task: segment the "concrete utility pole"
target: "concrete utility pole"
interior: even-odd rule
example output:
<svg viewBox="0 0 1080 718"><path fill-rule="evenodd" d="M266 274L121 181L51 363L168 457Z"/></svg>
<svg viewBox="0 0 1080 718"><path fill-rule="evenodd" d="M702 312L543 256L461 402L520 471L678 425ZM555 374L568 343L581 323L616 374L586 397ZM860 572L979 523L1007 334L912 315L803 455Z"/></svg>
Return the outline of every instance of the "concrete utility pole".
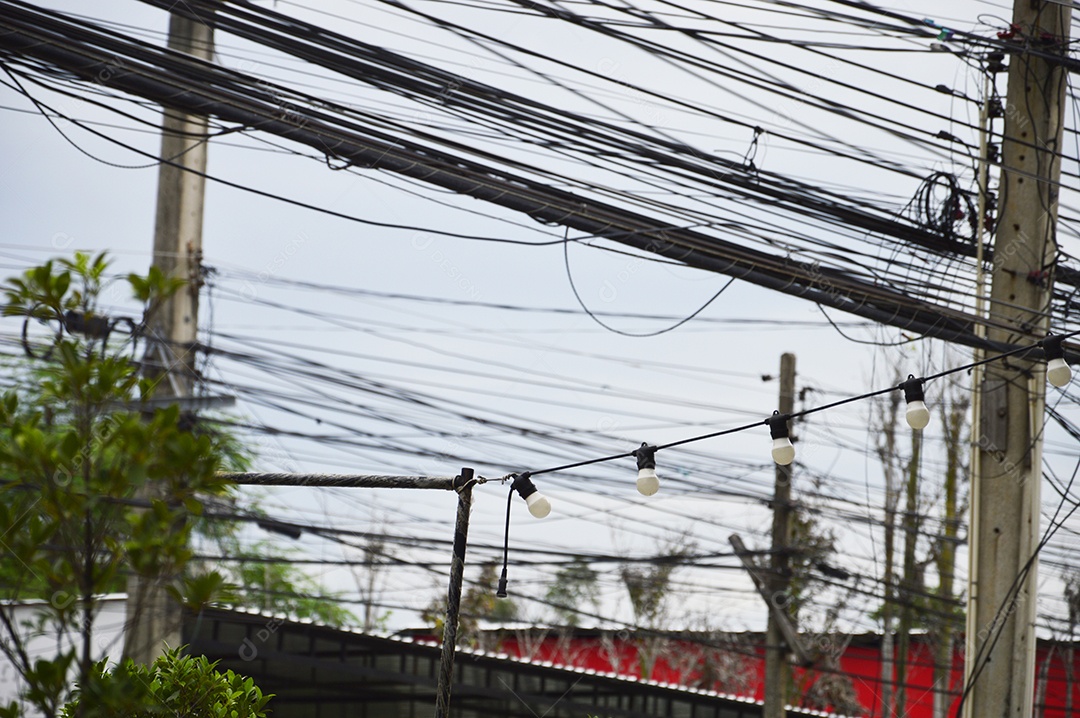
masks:
<svg viewBox="0 0 1080 718"><path fill-rule="evenodd" d="M204 176L207 159L207 118L165 110L162 128L161 158L174 164L160 164L153 262L166 276L183 279L188 283L162 306L150 326L150 348L146 361L159 384L158 397L182 398L191 396L194 381L192 345L196 342L203 224ZM138 662L149 664L166 648L180 645L180 609L163 590L169 576L152 580L134 575L129 578L124 654ZM209 61L213 54L213 30L203 23L173 14L170 19L169 48Z"/></svg>
<svg viewBox="0 0 1080 718"><path fill-rule="evenodd" d="M197 339L198 299L201 281L202 236L208 125L208 117L165 110L162 128L161 158L173 164L160 164L154 244L153 264L167 276L185 280L188 284L161 308L152 328L165 374L157 395L185 397L192 393L194 356L190 349ZM173 14L170 21L169 48L208 61L213 57L213 30L204 23Z"/></svg>
<svg viewBox="0 0 1080 718"><path fill-rule="evenodd" d="M1042 363L1013 358L987 365L978 400L981 427L975 441L970 547L971 558L967 632L964 715L970 718L1025 718L1032 715L1035 666L1036 546L1039 538L1042 428L1045 399L1045 370ZM1061 142L1066 74L1062 68L1027 52L1063 56L1067 50L1071 11L1067 4L1042 0L1015 0L1013 50L1007 53L1009 69L1001 171L1001 214L997 224L988 315L988 340L1008 344L1031 342L1047 336L1054 265Z"/></svg>
<svg viewBox="0 0 1080 718"><path fill-rule="evenodd" d="M770 601L777 604L777 609L785 610L790 600L788 592L790 580L790 550L792 538L791 519L791 467L777 464L775 468L775 483L773 503L771 570L768 581ZM790 680L790 665L787 659L789 648L785 640L775 611L769 611L766 631L764 705L762 718L785 718L786 690ZM795 378L795 354L785 353L781 357L779 381L780 385L778 410L782 416L794 411Z"/></svg>

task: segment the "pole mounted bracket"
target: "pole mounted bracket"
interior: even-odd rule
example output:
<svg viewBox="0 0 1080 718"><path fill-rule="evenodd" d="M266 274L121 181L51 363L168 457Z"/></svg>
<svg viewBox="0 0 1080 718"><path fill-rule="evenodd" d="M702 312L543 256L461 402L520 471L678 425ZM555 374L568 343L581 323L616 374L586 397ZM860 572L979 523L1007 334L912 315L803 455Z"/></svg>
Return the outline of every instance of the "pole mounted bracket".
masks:
<svg viewBox="0 0 1080 718"><path fill-rule="evenodd" d="M461 469L461 473L453 479L453 488L456 492L460 492L467 487L476 483L480 483L474 477L474 469L466 467Z"/></svg>

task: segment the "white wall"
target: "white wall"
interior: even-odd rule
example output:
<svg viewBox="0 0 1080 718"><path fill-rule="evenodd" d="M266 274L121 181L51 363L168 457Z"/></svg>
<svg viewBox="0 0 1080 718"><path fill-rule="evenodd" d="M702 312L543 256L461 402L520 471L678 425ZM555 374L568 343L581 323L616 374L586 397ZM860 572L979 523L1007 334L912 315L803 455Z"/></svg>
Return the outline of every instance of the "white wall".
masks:
<svg viewBox="0 0 1080 718"><path fill-rule="evenodd" d="M118 659L122 653L125 617L126 595L110 595L99 599L99 611L94 620L91 644L94 661L104 658ZM81 638L69 632L60 635L54 626L44 630L43 635L35 635L26 642L26 649L31 660L55 656L59 650L67 650ZM0 706L18 700L19 691L23 686L20 674L6 656L0 655ZM23 625L35 622L36 617L40 616L44 602L22 604L13 607L15 622L22 636L31 636L33 632ZM10 638L5 631L0 636L3 645L10 645ZM34 716L38 713L27 710L27 716Z"/></svg>

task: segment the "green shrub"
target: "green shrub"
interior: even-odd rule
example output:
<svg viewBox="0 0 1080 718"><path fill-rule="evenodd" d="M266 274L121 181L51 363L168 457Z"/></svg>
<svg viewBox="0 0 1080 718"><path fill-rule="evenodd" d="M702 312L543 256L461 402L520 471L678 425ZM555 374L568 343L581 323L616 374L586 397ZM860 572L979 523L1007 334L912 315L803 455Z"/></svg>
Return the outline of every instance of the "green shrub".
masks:
<svg viewBox="0 0 1080 718"><path fill-rule="evenodd" d="M263 694L252 680L228 670L221 672L204 656L185 656L177 648L160 657L149 667L126 660L109 672L102 661L87 686L78 688L74 699L64 707L59 718L155 718L162 716L193 718L266 718L265 706L272 696Z"/></svg>

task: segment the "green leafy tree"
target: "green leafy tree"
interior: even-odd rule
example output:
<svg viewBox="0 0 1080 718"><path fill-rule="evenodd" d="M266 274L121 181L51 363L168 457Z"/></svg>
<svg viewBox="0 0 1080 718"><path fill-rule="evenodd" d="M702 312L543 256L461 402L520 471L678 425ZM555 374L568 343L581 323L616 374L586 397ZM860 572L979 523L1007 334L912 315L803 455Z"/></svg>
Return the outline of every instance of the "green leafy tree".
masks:
<svg viewBox="0 0 1080 718"><path fill-rule="evenodd" d="M1065 715L1072 715L1073 707L1073 689L1075 678L1075 665L1074 661L1077 627L1080 623L1080 572L1072 571L1066 575L1063 596L1066 603L1067 613L1068 641L1066 645L1066 657L1065 661L1066 677L1066 690Z"/></svg>
<svg viewBox="0 0 1080 718"><path fill-rule="evenodd" d="M900 416L901 393L895 392L875 407L870 430L879 437L877 451L886 485L884 544L884 601L869 617L882 623L880 713L903 713L908 699L906 687L913 630L924 629L933 656L934 716L943 716L947 713L956 633L963 630L964 612L955 589L956 549L965 502L962 487L968 483L969 468L965 461L970 441L969 409L970 401L963 386L946 382L939 387L938 414L943 440L942 470L920 459L925 450L921 432L911 433L908 451L899 438L909 434ZM923 517L940 512L942 523L941 534L927 541ZM926 571L929 566L937 576L937 587L928 585ZM895 543L903 536L901 562L896 561ZM899 385L903 375L897 371L895 382ZM902 569L897 576L897 562Z"/></svg>
<svg viewBox="0 0 1080 718"><path fill-rule="evenodd" d="M965 388L956 384L946 384L942 391L939 412L944 433L945 459L942 504L944 522L942 534L936 541L931 554L938 578L936 596L927 613L934 654L934 718L946 716L950 696L949 691L953 670L955 637L964 627L964 609L958 604L955 589L956 548L959 543L960 517L965 511L961 487L969 484L969 468L964 460L970 443L970 427L968 419L970 400Z"/></svg>
<svg viewBox="0 0 1080 718"><path fill-rule="evenodd" d="M99 718L149 718L182 716L186 718L265 718L267 704L272 696L263 694L253 681L230 670L221 673L204 655L196 657L181 655L179 648L164 653L150 666L136 664L128 660L107 672L104 660L95 665L94 679L86 691L79 686L72 701L61 710L61 718L74 718L81 716Z"/></svg>
<svg viewBox="0 0 1080 718"><path fill-rule="evenodd" d="M786 607L794 622L798 624L799 614L827 583L820 579L821 566L826 566L835 552L836 537L832 530L822 526L813 513L806 505L800 505L791 513L791 540L790 567L791 575L788 586L788 603Z"/></svg>
<svg viewBox="0 0 1080 718"><path fill-rule="evenodd" d="M569 564L559 569L547 590L545 598L552 607L559 621L568 626L577 626L581 610L591 606L596 607L599 574L582 559L576 559Z"/></svg>
<svg viewBox="0 0 1080 718"><path fill-rule="evenodd" d="M285 614L295 618L312 619L323 625L338 627L357 623L356 617L336 601L337 595L327 594L317 582L295 565L288 562L288 554L270 543L260 541L232 555L241 559L226 569L226 575L238 586L234 591L235 599L226 602L239 606L256 607L267 613Z"/></svg>
<svg viewBox="0 0 1080 718"><path fill-rule="evenodd" d="M353 569L353 575L356 582L363 611L362 629L367 632L376 630L387 631L392 612L388 610L383 611L378 604L380 596L380 582L383 574L389 567L394 559L393 552L383 537L373 535L366 538L353 548L359 549L364 560L364 567Z"/></svg>
<svg viewBox="0 0 1080 718"><path fill-rule="evenodd" d="M143 305L143 317L122 337L117 323L101 312L100 299L108 265L104 256L75 255L74 259L48 262L4 283L4 316L22 318L25 349L35 359L0 403L0 521L5 545L0 560L0 647L22 679L22 702L48 718L57 716L70 694L72 673L86 695L97 691L102 674L96 670L91 641L102 594L118 589L130 572L177 581L189 557L190 517L201 513L203 497L222 494L228 489L216 475L222 467L224 438L189 421L177 407L151 409L145 402L153 396L154 382L144 377L129 347L161 302L181 285L152 268L147 276L127 276L133 297ZM29 641L48 632L58 635L56 655L35 658L27 648ZM35 601L35 620L27 622L23 618L27 601ZM74 718L91 715L88 700L76 706ZM29 331L35 322L47 326L47 333ZM94 710L109 711L109 704L94 702ZM13 706L4 715L18 715Z"/></svg>
<svg viewBox="0 0 1080 718"><path fill-rule="evenodd" d="M487 648L487 640L492 637L483 635L480 630L480 620L501 621L511 621L517 618L518 613L516 604L510 599L495 597L498 580L498 569L495 564L486 563L479 566L480 573L476 580L467 582L462 594L459 611L458 634L458 644L474 647ZM445 594L435 597L423 611L421 618L439 633L443 631L447 609Z"/></svg>
<svg viewBox="0 0 1080 718"><path fill-rule="evenodd" d="M338 602L338 594L328 592L304 570L288 560L294 553L270 541L244 542L242 538L240 522L199 517L194 520L193 531L199 546L228 560L193 560L188 564L182 587L176 592L179 602L194 613L213 603L248 608L256 608L267 613L287 615L292 618L313 620L323 625L338 627L359 624L357 617ZM258 526L281 533L284 525L270 519L255 501L244 506L243 513L256 518ZM213 508L232 513L238 510L234 496L215 498ZM233 470L245 470L249 461L243 450L237 449L229 455Z"/></svg>
<svg viewBox="0 0 1080 718"><path fill-rule="evenodd" d="M671 642L662 635L654 632L666 629L672 618L670 596L672 575L679 568L688 563L688 558L696 548L696 544L688 534L681 534L669 540L661 553L650 562L642 563L624 563L619 568L619 575L627 591L631 606L638 629L634 639L641 679L649 679L657 661L664 652L671 649Z"/></svg>

